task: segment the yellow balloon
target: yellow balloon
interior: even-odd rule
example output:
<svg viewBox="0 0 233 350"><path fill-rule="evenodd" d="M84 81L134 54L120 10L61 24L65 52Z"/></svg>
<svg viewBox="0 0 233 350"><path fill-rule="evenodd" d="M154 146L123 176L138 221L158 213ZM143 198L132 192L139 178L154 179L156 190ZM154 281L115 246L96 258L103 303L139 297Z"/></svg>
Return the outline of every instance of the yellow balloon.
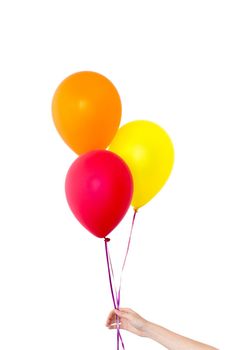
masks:
<svg viewBox="0 0 233 350"><path fill-rule="evenodd" d="M164 129L152 122L144 120L137 120L123 125L117 132L112 142L109 147L109 150L119 155L128 165L133 176L134 184L134 192L132 202L132 206L137 210L151 200L161 189L167 180L171 172L174 162L174 148L171 139Z"/></svg>

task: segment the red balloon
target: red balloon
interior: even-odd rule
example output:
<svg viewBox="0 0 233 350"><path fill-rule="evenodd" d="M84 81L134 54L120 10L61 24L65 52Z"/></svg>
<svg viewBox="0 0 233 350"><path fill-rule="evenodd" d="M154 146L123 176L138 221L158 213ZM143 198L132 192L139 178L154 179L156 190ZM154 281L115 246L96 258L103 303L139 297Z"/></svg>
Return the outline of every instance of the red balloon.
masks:
<svg viewBox="0 0 233 350"><path fill-rule="evenodd" d="M106 150L95 150L82 155L74 161L67 173L65 184L66 197L71 210L75 216L86 229L99 238L104 238L116 227L123 218L129 207L132 199L133 191L133 179L129 168L125 162L116 154Z"/></svg>

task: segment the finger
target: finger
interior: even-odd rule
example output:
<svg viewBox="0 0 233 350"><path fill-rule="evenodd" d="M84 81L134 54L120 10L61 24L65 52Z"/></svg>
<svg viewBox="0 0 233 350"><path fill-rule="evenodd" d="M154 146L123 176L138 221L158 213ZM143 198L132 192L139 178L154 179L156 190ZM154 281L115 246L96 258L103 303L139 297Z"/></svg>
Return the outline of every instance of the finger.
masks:
<svg viewBox="0 0 233 350"><path fill-rule="evenodd" d="M117 323L118 322L114 322L110 325L108 326L117 326ZM119 322L118 324L121 325L123 323Z"/></svg>
<svg viewBox="0 0 233 350"><path fill-rule="evenodd" d="M126 311L119 309L115 309L113 310L116 315L124 317L122 316L126 315Z"/></svg>
<svg viewBox="0 0 233 350"><path fill-rule="evenodd" d="M108 317L106 322L106 326L108 326L112 323L116 321L116 316L117 316L123 319L127 319L129 320L131 316L130 313L131 309L127 308L120 308L119 310L117 309L113 309L110 313Z"/></svg>
<svg viewBox="0 0 233 350"><path fill-rule="evenodd" d="M108 320L107 319L106 326L112 325L111 324L116 322L116 316L114 316L114 317Z"/></svg>
<svg viewBox="0 0 233 350"><path fill-rule="evenodd" d="M111 326L110 326L107 328L111 330L112 329L116 329L118 327L115 325Z"/></svg>
<svg viewBox="0 0 233 350"><path fill-rule="evenodd" d="M111 325L107 328L110 329L117 329L117 324L112 324L114 325ZM119 328L122 329L124 329L124 326L121 324L119 324Z"/></svg>
<svg viewBox="0 0 233 350"><path fill-rule="evenodd" d="M123 312L130 313L134 312L133 311L132 309L128 308L120 308L119 310Z"/></svg>
<svg viewBox="0 0 233 350"><path fill-rule="evenodd" d="M131 315L128 312L116 309L114 311L117 316L123 319L125 319L129 320Z"/></svg>
<svg viewBox="0 0 233 350"><path fill-rule="evenodd" d="M113 309L109 314L106 321L106 325L110 323L116 319L116 315Z"/></svg>

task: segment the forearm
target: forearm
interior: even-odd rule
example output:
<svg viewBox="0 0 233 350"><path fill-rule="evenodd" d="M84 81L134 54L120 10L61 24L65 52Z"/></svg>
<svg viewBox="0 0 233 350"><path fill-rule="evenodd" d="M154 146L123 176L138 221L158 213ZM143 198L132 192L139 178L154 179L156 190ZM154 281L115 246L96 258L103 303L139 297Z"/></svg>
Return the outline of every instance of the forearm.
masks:
<svg viewBox="0 0 233 350"><path fill-rule="evenodd" d="M145 333L144 335L149 338L150 338L159 343L169 350L217 350L217 349L211 346L198 342L177 334L165 328L155 324L148 322L145 328Z"/></svg>

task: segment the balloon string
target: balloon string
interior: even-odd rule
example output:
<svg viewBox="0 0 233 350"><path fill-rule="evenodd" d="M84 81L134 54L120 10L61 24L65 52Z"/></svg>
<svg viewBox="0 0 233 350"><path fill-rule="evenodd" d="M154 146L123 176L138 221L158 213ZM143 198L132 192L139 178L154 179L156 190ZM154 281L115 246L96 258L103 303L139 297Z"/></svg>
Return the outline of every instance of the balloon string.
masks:
<svg viewBox="0 0 233 350"><path fill-rule="evenodd" d="M133 230L136 216L137 212L137 209L134 209L134 213L132 222L131 227L130 234L129 238L128 243L126 254L124 260L124 262L122 268L121 276L122 278L122 273L124 269L125 265L129 250L131 241L132 235Z"/></svg>
<svg viewBox="0 0 233 350"><path fill-rule="evenodd" d="M111 270L113 280L114 284L115 292L115 300L117 306L117 290L115 284L115 280L114 276L113 267L111 260L110 251L109 253L109 259ZM117 315L116 315L117 331L117 350L119 349L120 331L119 323L119 319ZM125 349L124 344L122 340L121 338L122 348ZM119 306L116 307L119 309Z"/></svg>
<svg viewBox="0 0 233 350"><path fill-rule="evenodd" d="M107 243L111 240L110 239L105 237L104 239L105 243L105 249L107 264L109 280L111 292L113 302L114 306L114 308L116 308L116 304L114 295L113 290L111 274L110 268L109 255L108 247Z"/></svg>
<svg viewBox="0 0 233 350"><path fill-rule="evenodd" d="M126 252L124 260L122 267L120 278L120 282L118 291L116 301L117 307L119 310L120 306L121 292L122 278L124 269L128 255L131 241L132 235L133 230L136 216L137 212L137 209L134 209L134 213L132 221L130 233L128 243ZM119 318L117 315L117 330L119 327Z"/></svg>
<svg viewBox="0 0 233 350"><path fill-rule="evenodd" d="M117 299L117 289L116 287L114 274L113 267L112 263L109 248L108 250L109 260L111 271L111 273L114 285L115 297L115 302Z"/></svg>
<svg viewBox="0 0 233 350"><path fill-rule="evenodd" d="M109 280L111 292L113 303L115 310L117 307L116 300L114 296L113 289L111 273L111 271L112 269L112 273L114 277L113 270L111 262L110 254L108 248L108 244L107 244L110 240L110 239L105 237L105 248L106 256L108 271ZM121 340L122 348L125 349L122 337L120 333L120 330L118 326L117 333L117 350L119 350L119 339ZM116 296L117 298L117 294L116 292ZM110 266L111 268L111 270L110 271Z"/></svg>
<svg viewBox="0 0 233 350"><path fill-rule="evenodd" d="M134 213L132 222L131 227L127 248L121 272L120 281L118 292L117 291L115 285L114 274L110 254L107 243L111 240L110 239L105 237L105 247L106 255L108 270L109 279L111 292L114 306L115 309L120 309L120 304L121 288L123 271L125 266L129 251L134 225L137 212L137 209L134 209ZM119 350L119 340L121 340L122 348L125 350L125 348L120 331L119 318L116 314L117 332L117 350ZM112 275L115 289L116 297L114 297L114 295L112 281L111 275Z"/></svg>
<svg viewBox="0 0 233 350"><path fill-rule="evenodd" d="M117 299L117 290L116 288L114 274L113 267L110 254L110 252L108 249L109 259L110 265L112 277L114 283L115 295L115 303ZM117 349L119 349L119 342L120 330L118 326L119 324L118 316L116 314L117 330ZM124 344L122 340L122 346L124 350Z"/></svg>

